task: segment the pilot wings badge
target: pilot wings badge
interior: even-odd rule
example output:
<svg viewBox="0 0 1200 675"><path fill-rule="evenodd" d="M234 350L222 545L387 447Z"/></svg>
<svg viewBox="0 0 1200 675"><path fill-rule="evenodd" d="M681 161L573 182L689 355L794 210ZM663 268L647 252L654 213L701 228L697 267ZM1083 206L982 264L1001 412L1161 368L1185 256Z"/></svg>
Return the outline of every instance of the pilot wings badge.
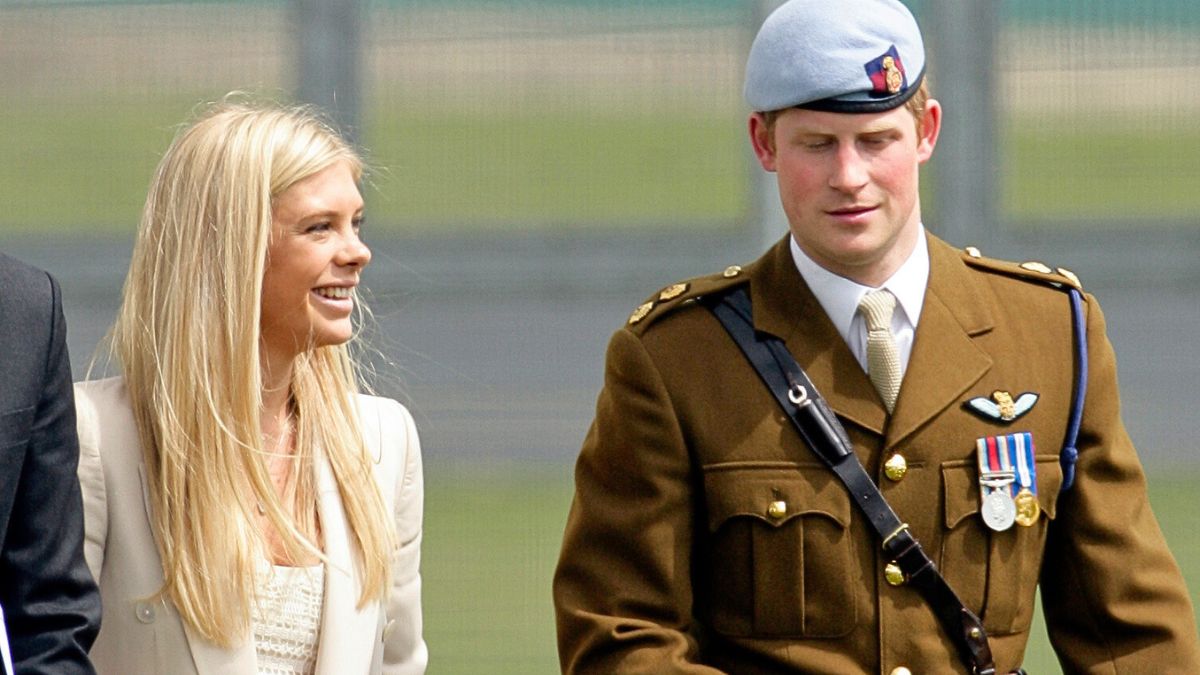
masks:
<svg viewBox="0 0 1200 675"><path fill-rule="evenodd" d="M1038 394L1031 392L1022 393L1015 400L1009 392L998 390L993 392L991 398L979 397L972 398L966 402L965 406L985 419L1008 424L1027 413L1032 408L1039 398Z"/></svg>

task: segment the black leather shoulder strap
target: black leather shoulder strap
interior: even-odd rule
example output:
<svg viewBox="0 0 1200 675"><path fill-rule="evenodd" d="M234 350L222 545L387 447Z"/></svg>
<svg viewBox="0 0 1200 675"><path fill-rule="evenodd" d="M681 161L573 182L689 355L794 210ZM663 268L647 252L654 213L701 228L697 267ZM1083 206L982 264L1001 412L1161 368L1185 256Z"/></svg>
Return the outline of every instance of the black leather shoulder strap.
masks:
<svg viewBox="0 0 1200 675"><path fill-rule="evenodd" d="M861 464L841 423L800 366L777 337L759 334L753 327L751 302L743 286L724 294L702 300L722 324L754 368L808 446L835 472L880 539L884 551L903 571L909 585L917 590L936 614L944 629L958 647L962 659L975 675L992 675L994 668L990 648L981 620L962 603L909 530L894 512Z"/></svg>

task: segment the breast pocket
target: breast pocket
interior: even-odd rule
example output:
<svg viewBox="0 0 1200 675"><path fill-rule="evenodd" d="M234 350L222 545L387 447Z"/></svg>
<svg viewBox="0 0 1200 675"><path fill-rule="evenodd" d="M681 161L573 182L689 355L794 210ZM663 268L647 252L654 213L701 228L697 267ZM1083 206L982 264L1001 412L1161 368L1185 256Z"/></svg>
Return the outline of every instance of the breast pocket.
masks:
<svg viewBox="0 0 1200 675"><path fill-rule="evenodd" d="M856 625L856 585L851 579L856 568L850 537L850 505L848 496L834 475L821 465L801 466L783 463L711 465L703 469L708 529L704 587L696 590L697 597L714 630L732 636L821 638L843 636Z"/></svg>
<svg viewBox="0 0 1200 675"><path fill-rule="evenodd" d="M1057 456L1045 455L1036 458L1038 499L1041 515L1032 526L1015 525L1001 533L987 528L979 514L980 496L977 464L970 460L942 463L945 512L945 529L938 564L945 578L968 607L981 613L985 628L992 636L1026 632L1031 625L1035 593L1049 524L1056 516L1056 502L1063 478Z"/></svg>

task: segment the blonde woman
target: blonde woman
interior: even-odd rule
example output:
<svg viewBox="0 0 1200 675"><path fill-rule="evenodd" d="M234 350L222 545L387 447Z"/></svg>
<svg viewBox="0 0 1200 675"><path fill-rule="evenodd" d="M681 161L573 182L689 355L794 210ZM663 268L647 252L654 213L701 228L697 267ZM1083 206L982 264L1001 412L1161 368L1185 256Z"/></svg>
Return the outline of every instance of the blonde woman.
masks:
<svg viewBox="0 0 1200 675"><path fill-rule="evenodd" d="M76 385L88 563L102 590L102 629L91 655L101 674L172 673L423 673L427 655L421 632L419 558L422 510L422 474L417 436L410 414L396 401L359 394L355 365L346 346L354 335L355 289L372 254L359 236L364 204L357 187L362 161L336 133L302 109L223 103L178 134L156 171L144 210L111 343L123 376Z"/></svg>

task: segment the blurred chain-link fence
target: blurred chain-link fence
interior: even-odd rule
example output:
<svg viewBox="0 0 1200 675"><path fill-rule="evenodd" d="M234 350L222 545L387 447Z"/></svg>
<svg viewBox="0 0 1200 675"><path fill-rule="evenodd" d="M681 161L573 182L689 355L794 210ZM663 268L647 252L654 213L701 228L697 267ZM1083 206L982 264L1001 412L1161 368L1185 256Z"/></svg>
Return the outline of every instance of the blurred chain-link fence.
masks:
<svg viewBox="0 0 1200 675"><path fill-rule="evenodd" d="M355 132L379 168L372 207L374 223L411 231L704 227L737 230L757 219L754 176L744 139L740 82L744 52L767 2L530 0L350 0L359 6L361 40L344 41L346 49L361 49L361 89ZM288 100L300 86L303 48L315 40L301 31L300 2L80 2L0 2L0 71L3 165L0 169L0 224L9 229L53 227L129 231L156 155L196 103L242 89ZM994 32L994 53L974 53L972 77L993 93L994 116L949 108L946 123L994 138L996 217L1016 229L1045 228L1049 222L1099 230L1174 228L1193 222L1200 198L1192 183L1200 168L1200 87L1200 22L1190 0L1044 2L1008 0L994 4L994 25L943 28ZM973 83L944 79L938 69L939 36L932 33L934 87L948 96ZM914 0L914 10L927 27L945 13L936 0ZM960 177L977 170L967 157L933 169Z"/></svg>

